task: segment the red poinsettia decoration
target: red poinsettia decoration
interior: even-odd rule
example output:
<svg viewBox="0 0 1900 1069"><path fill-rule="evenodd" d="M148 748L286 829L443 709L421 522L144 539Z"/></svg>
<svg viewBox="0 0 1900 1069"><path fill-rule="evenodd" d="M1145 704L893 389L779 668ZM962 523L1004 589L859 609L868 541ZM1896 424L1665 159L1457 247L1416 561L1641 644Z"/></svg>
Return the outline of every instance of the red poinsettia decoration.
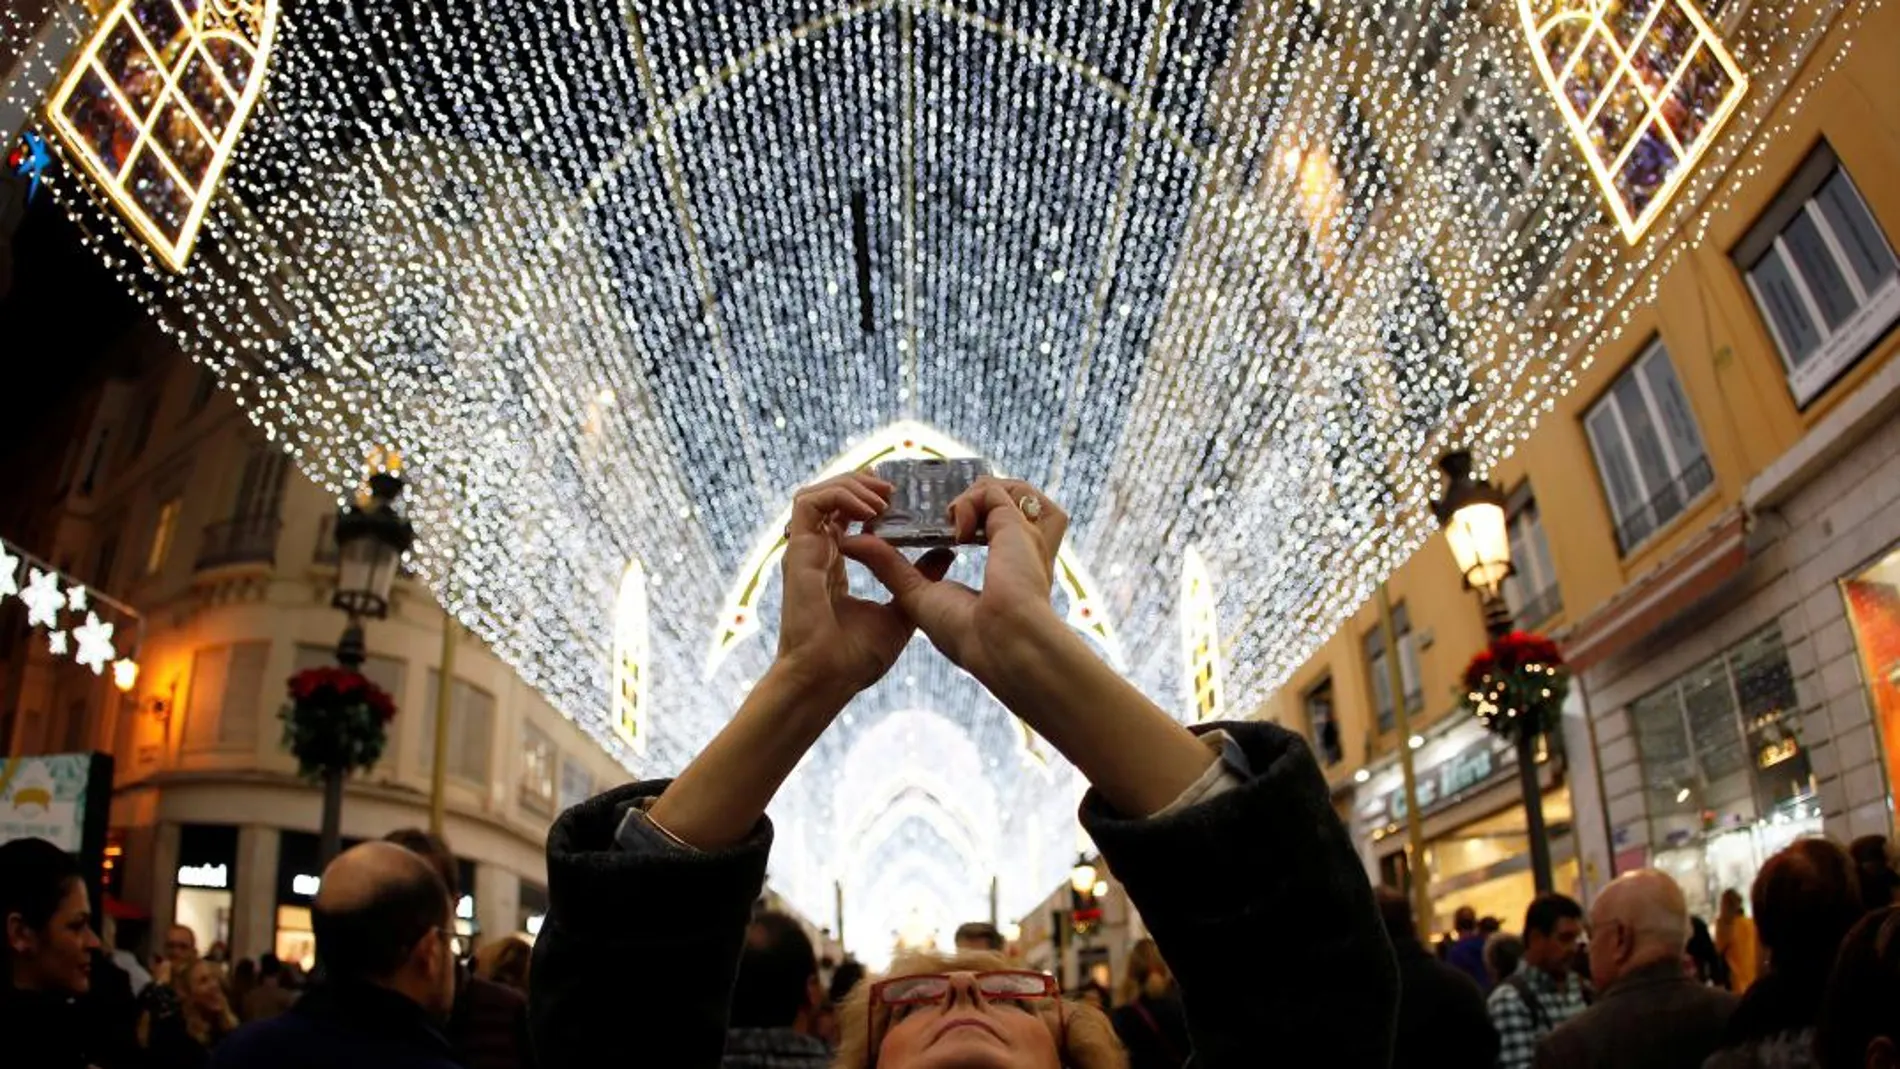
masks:
<svg viewBox="0 0 1900 1069"><path fill-rule="evenodd" d="M343 667L326 666L307 669L292 676L286 685L292 702L279 714L285 725L284 744L298 760L301 773L314 776L332 771L347 772L375 765L387 743L386 726L398 712L393 697L359 672Z"/></svg>
<svg viewBox="0 0 1900 1069"><path fill-rule="evenodd" d="M1465 670L1463 704L1488 728L1514 740L1521 733L1539 734L1554 729L1569 686L1569 671L1556 644L1544 636L1516 630L1493 640L1489 647L1477 654Z"/></svg>

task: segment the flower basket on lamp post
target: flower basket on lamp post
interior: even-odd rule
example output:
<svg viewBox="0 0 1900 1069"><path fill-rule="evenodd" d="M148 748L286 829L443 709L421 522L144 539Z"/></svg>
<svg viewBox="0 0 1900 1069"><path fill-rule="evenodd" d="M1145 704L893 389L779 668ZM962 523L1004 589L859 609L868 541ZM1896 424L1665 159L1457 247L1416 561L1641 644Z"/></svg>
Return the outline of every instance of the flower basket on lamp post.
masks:
<svg viewBox="0 0 1900 1069"><path fill-rule="evenodd" d="M284 724L283 745L297 759L300 775L321 780L324 787L323 842L336 844L340 834L340 811L344 784L350 773L375 766L386 746L388 725L397 712L393 697L366 677L352 668L323 666L306 669L290 677L287 684L290 700L279 715Z"/></svg>
<svg viewBox="0 0 1900 1069"><path fill-rule="evenodd" d="M1564 700L1568 693L1570 673L1556 644L1543 636L1519 631L1500 635L1474 657L1464 672L1462 704L1488 729L1514 744L1525 808L1534 882L1539 893L1554 889L1536 767L1537 739L1558 729Z"/></svg>

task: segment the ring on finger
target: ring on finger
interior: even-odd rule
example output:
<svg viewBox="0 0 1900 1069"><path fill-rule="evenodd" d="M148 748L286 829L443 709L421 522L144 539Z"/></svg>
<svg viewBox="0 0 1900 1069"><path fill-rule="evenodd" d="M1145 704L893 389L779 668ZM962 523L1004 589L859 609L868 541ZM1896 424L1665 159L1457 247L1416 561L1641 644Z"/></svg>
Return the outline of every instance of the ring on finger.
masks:
<svg viewBox="0 0 1900 1069"><path fill-rule="evenodd" d="M1040 498L1033 494L1023 494L1016 503L1026 519L1032 522L1038 521L1043 515L1043 506Z"/></svg>

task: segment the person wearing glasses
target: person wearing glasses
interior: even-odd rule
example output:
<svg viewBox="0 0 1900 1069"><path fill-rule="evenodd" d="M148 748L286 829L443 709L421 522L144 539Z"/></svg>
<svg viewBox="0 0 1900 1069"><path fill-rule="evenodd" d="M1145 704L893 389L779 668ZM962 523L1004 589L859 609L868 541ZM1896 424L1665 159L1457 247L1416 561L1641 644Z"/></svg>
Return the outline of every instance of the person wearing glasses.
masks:
<svg viewBox="0 0 1900 1069"><path fill-rule="evenodd" d="M596 1065L611 1051L639 1064L695 1069L720 1065L732 980L773 839L765 808L787 775L854 696L883 677L917 630L1069 759L1093 783L1081 819L1172 965L1183 995L1196 1069L1318 1063L1349 1069L1389 1063L1397 992L1393 954L1375 913L1370 886L1310 752L1297 736L1269 723L1225 724L1196 737L1114 672L1057 615L1051 603L1053 566L1068 520L1056 503L1025 483L983 478L950 505L961 544L985 529L988 547L982 590L944 581L954 551L935 548L913 563L886 542L849 529L882 513L893 487L866 473L851 473L800 491L788 532L777 658L727 725L676 779L629 784L568 810L548 836L550 910L536 946L531 1010L538 1061L545 1067ZM889 975L861 988L842 1010L840 1069L1118 1068L1123 1058L1102 1015L1061 1002L1052 977L1010 969L994 954L901 959ZM892 595L887 604L852 597L843 570L847 558L864 564Z"/></svg>

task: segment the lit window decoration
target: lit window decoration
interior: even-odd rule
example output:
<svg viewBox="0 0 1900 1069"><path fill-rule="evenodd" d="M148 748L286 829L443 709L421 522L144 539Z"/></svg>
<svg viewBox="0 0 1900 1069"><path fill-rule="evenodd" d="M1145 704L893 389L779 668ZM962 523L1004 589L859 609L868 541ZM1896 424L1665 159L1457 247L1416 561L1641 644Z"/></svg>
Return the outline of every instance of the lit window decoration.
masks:
<svg viewBox="0 0 1900 1069"><path fill-rule="evenodd" d="M263 87L278 16L277 0L122 0L103 18L49 103L47 112L60 139L99 184L122 216L172 271L183 272L220 180Z"/></svg>
<svg viewBox="0 0 1900 1069"><path fill-rule="evenodd" d="M1181 628L1189 704L1196 722L1221 719L1224 709L1216 597L1205 562L1196 548L1189 547L1183 559L1180 606Z"/></svg>
<svg viewBox="0 0 1900 1069"><path fill-rule="evenodd" d="M735 647L759 631L760 626L758 606L766 586L788 543L784 533L792 517L789 504L776 516L753 547L723 603L704 668L709 679ZM841 453L810 481L816 482L892 460L933 459L977 456L975 451L930 426L912 421L897 421ZM1126 667L1120 640L1096 596L1097 587L1068 543L1057 552L1056 583L1065 595L1068 607L1066 619L1070 626L1094 638L1117 669ZM994 469L999 477L1006 477L1000 469Z"/></svg>
<svg viewBox="0 0 1900 1069"><path fill-rule="evenodd" d="M614 729L639 755L646 755L650 715L648 666L650 662L647 581L646 574L638 560L628 564L620 584L615 606L613 657L614 687L613 693Z"/></svg>
<svg viewBox="0 0 1900 1069"><path fill-rule="evenodd" d="M1654 223L1746 95L1748 80L1693 0L1641 0L1607 4L1597 0L1518 0L1519 13L1538 69L1611 208L1625 239L1633 245Z"/></svg>

